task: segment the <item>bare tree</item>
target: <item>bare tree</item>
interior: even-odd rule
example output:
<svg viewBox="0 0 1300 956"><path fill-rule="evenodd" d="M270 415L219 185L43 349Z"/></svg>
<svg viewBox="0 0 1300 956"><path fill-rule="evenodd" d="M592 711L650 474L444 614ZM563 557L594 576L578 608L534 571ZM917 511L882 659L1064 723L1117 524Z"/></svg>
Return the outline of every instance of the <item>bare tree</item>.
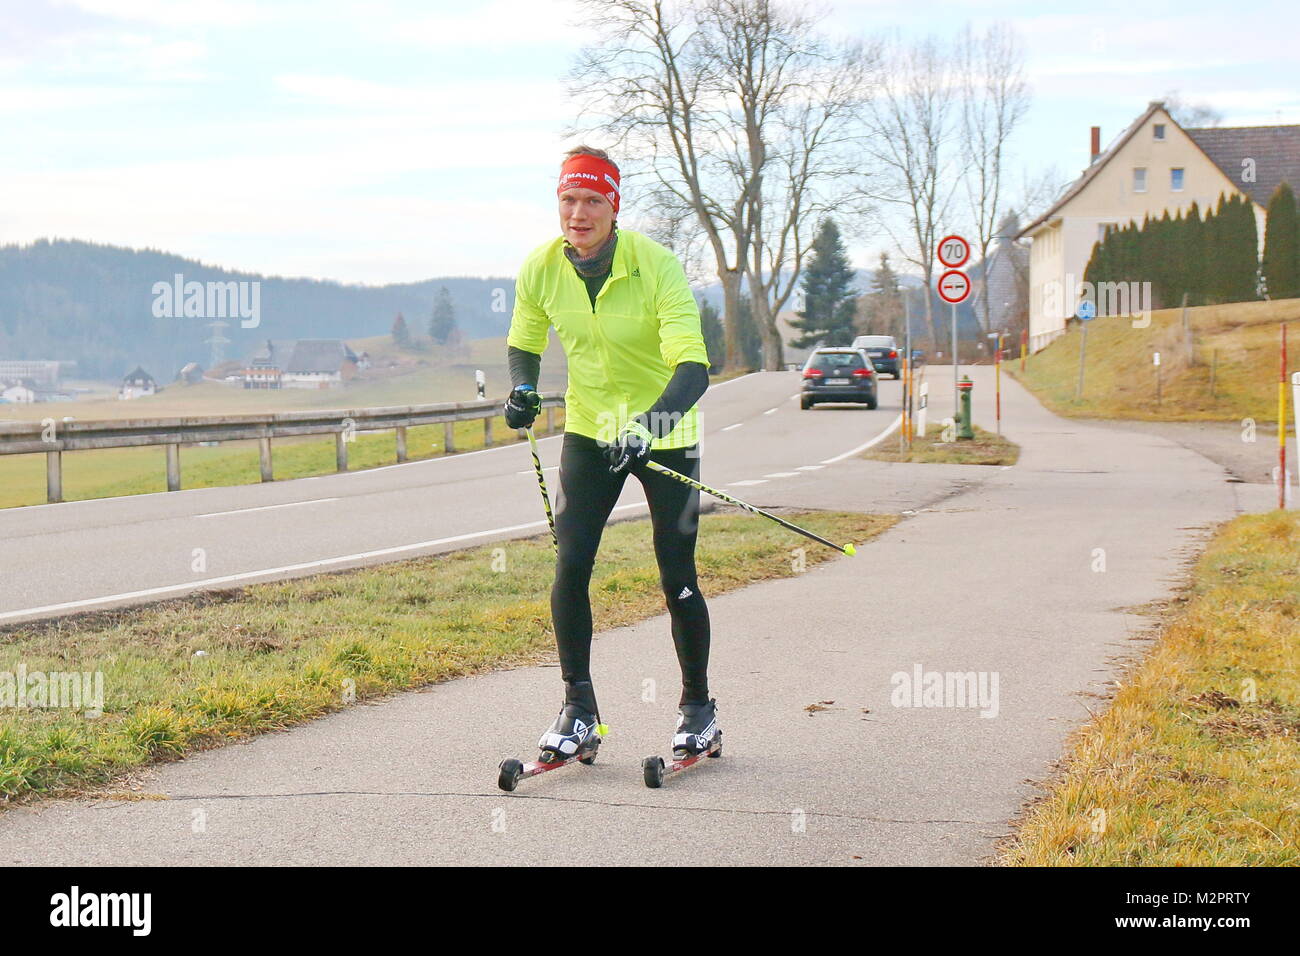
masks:
<svg viewBox="0 0 1300 956"><path fill-rule="evenodd" d="M742 361L739 339L740 288L752 232L746 198L757 174L746 168L728 168L727 160L736 153L736 128L716 93L718 82L704 44L696 8L688 3L670 4L660 0L579 0L586 21L596 29L600 42L583 49L568 76L571 96L579 103L580 117L568 135L597 131L612 136L632 172L643 171L653 183L650 190L661 225L680 224L693 214L714 256L715 270L724 292L725 369L736 370Z"/></svg>
<svg viewBox="0 0 1300 956"><path fill-rule="evenodd" d="M1216 127L1222 123L1223 114L1206 103L1189 103L1184 101L1176 89L1165 94L1164 101L1166 110L1179 126L1185 129L1193 128Z"/></svg>
<svg viewBox="0 0 1300 956"><path fill-rule="evenodd" d="M988 257L998 227L1008 210L1005 203L1006 181L1005 164L1008 140L1029 108L1029 90L1023 78L1023 53L1012 30L1004 24L994 24L978 37L968 25L958 38L956 58L961 87L961 151L965 169L964 180L974 238L987 285ZM984 331L989 331L989 294L979 296Z"/></svg>
<svg viewBox="0 0 1300 956"><path fill-rule="evenodd" d="M952 93L957 81L948 51L932 36L907 45L895 37L886 49L882 80L868 110L873 131L867 151L881 176L866 193L884 206L885 215L881 224L906 261L920 268L925 284L925 315L935 349L942 340L935 318L933 298L934 250L960 178L954 171L956 124Z"/></svg>
<svg viewBox="0 0 1300 956"><path fill-rule="evenodd" d="M762 336L765 367L775 370L783 367L783 342L776 320L798 283L817 222L831 211L851 218L861 193L849 185L862 176L861 154L867 128L860 122L878 58L875 48L859 43L836 46L815 31L816 21L801 8L758 0L710 0L706 8L717 71L741 107L735 120L744 124L748 171L756 174L746 195L752 232L745 272L756 324Z"/></svg>
<svg viewBox="0 0 1300 956"><path fill-rule="evenodd" d="M743 361L738 337L741 281L746 281L756 324L763 335L766 366L780 368L783 348L775 319L798 279L812 222L831 204L832 183L857 172L847 130L858 118L871 58L859 47L835 48L812 32L816 21L799 7L762 0L698 0L693 4L670 5L663 0L579 0L601 37L601 43L583 50L568 79L582 114L571 133L597 129L613 135L632 166L646 172L657 236L688 257L702 245L684 226L694 217L724 290L727 369L736 369Z"/></svg>

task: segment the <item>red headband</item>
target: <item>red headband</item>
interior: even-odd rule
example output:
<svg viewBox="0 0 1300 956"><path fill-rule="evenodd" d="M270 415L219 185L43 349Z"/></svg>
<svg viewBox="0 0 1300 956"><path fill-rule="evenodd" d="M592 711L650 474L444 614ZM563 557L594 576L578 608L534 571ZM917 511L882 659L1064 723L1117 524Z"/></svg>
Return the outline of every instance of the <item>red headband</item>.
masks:
<svg viewBox="0 0 1300 956"><path fill-rule="evenodd" d="M620 200L619 174L616 168L606 160L589 154L576 154L565 161L561 171L557 194L571 188L586 188L600 193L609 199L617 216Z"/></svg>

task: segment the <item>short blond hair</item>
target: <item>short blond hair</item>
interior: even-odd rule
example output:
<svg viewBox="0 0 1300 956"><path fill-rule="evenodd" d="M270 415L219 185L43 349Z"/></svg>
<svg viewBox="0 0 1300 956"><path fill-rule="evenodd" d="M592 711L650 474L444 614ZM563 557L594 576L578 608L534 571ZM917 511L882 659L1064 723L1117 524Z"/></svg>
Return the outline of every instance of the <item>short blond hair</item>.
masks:
<svg viewBox="0 0 1300 956"><path fill-rule="evenodd" d="M605 150L581 144L572 148L565 153L562 163L577 155L590 155L608 162L621 176L621 171L616 163Z"/></svg>

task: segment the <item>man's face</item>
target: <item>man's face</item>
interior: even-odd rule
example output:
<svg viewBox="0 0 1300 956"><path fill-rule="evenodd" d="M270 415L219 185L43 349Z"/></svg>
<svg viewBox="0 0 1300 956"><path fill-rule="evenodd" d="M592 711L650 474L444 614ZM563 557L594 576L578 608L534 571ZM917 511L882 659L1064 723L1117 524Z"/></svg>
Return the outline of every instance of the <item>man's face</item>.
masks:
<svg viewBox="0 0 1300 956"><path fill-rule="evenodd" d="M572 187L559 194L559 209L562 234L575 248L581 256L586 257L596 250L610 235L615 217L613 206L601 193L582 187Z"/></svg>

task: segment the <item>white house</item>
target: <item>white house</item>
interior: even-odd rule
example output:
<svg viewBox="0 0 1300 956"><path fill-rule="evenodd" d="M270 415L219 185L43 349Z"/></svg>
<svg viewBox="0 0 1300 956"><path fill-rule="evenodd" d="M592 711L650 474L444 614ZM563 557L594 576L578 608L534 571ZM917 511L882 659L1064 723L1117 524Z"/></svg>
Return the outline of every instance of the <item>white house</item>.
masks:
<svg viewBox="0 0 1300 956"><path fill-rule="evenodd" d="M1108 228L1185 211L1196 201L1202 213L1217 206L1220 197L1239 194L1252 201L1262 250L1266 204L1275 187L1284 180L1300 189L1300 126L1184 129L1175 122L1161 101L1154 102L1102 153L1099 128L1091 127L1091 165L1044 213L1019 232L1019 237L1030 237L1029 319L1030 349L1039 350L1062 333L1079 300L1079 286L1094 246Z"/></svg>

